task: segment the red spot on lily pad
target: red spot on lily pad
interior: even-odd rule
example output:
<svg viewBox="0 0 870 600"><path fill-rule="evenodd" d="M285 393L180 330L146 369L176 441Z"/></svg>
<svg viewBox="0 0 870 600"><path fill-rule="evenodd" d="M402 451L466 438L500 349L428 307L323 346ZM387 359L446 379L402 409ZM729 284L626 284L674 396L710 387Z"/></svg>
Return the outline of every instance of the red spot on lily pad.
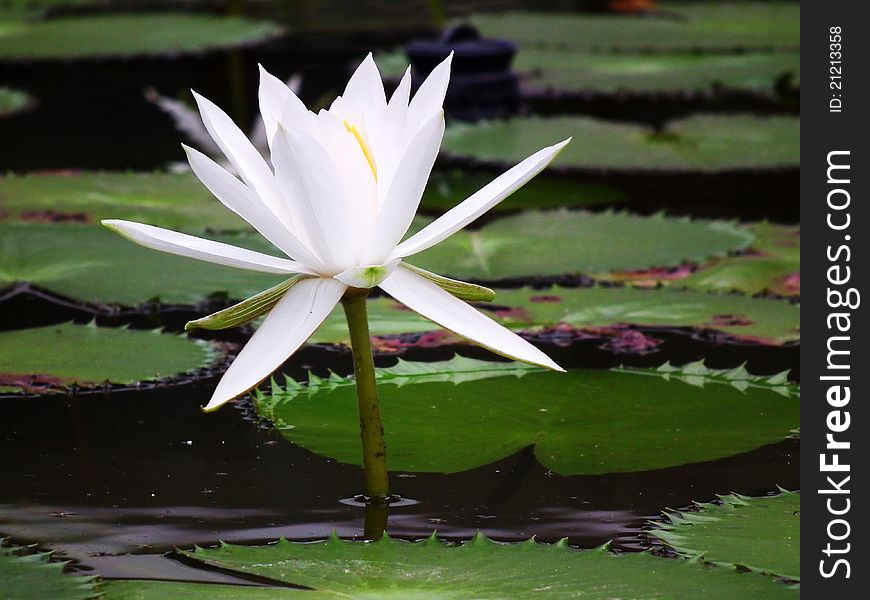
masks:
<svg viewBox="0 0 870 600"><path fill-rule="evenodd" d="M52 210L42 210L40 211L25 211L20 214L20 219L26 221L41 223L87 223L91 220L85 212L70 213L59 212Z"/></svg>
<svg viewBox="0 0 870 600"><path fill-rule="evenodd" d="M740 314L720 314L718 315L714 315L711 322L706 325L714 328L725 327L734 327L749 326L754 324L755 322Z"/></svg>
<svg viewBox="0 0 870 600"><path fill-rule="evenodd" d="M524 308L518 307L508 307L508 308L495 309L494 314L500 318L514 322L523 322L527 323L532 321L532 317Z"/></svg>
<svg viewBox="0 0 870 600"><path fill-rule="evenodd" d="M530 301L534 303L558 303L562 301L561 297L557 295L535 295L530 298Z"/></svg>
<svg viewBox="0 0 870 600"><path fill-rule="evenodd" d="M623 281L630 282L634 285L640 287L648 287L657 285L660 281L669 281L680 280L690 276L696 271L695 265L685 264L674 267L661 267L646 269L615 272L609 279L617 281Z"/></svg>
<svg viewBox="0 0 870 600"><path fill-rule="evenodd" d="M615 328L610 331L612 331L612 336L604 343L600 347L615 353L622 353L643 355L655 352L662 343L662 339L654 338L636 330Z"/></svg>
<svg viewBox="0 0 870 600"><path fill-rule="evenodd" d="M779 291L786 294L800 294L800 289L801 281L799 271L780 278L778 282L777 289Z"/></svg>
<svg viewBox="0 0 870 600"><path fill-rule="evenodd" d="M0 386L18 387L22 392L29 393L43 393L65 389L65 382L59 378L47 375L29 374L0 373Z"/></svg>

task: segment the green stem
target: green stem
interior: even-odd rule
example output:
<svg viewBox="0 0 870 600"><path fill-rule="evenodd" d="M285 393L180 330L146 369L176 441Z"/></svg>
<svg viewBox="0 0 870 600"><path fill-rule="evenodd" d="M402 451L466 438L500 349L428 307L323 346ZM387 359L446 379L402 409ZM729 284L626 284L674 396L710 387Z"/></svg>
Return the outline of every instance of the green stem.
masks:
<svg viewBox="0 0 870 600"><path fill-rule="evenodd" d="M377 386L367 316L366 297L368 292L351 288L342 300L350 334L357 391L363 454L363 466L365 482L365 494L371 503L386 504L390 495L386 461L386 453Z"/></svg>

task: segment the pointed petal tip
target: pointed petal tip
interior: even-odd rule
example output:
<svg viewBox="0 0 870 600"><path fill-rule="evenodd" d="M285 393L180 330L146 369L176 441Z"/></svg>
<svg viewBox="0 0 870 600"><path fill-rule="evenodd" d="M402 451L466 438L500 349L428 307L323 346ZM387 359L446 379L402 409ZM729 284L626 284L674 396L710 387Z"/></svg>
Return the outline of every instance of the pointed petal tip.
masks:
<svg viewBox="0 0 870 600"><path fill-rule="evenodd" d="M208 403L200 408L201 411L205 413L210 413L214 412L230 401L231 401L238 396L226 397L225 393L219 394L220 386L217 387Z"/></svg>
<svg viewBox="0 0 870 600"><path fill-rule="evenodd" d="M225 404L229 400L224 400L226 401L216 402L211 401L205 406L199 408L204 413L211 413L216 411Z"/></svg>
<svg viewBox="0 0 870 600"><path fill-rule="evenodd" d="M556 372L563 373L568 372L564 368L559 365L548 356L538 349L536 348L540 354L537 358L532 364L536 364L540 366Z"/></svg>

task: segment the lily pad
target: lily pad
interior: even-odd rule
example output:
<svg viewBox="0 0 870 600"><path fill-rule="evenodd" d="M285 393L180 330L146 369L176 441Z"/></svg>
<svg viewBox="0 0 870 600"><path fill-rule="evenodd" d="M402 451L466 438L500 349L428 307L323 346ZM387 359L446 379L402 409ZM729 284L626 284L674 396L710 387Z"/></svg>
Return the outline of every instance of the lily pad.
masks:
<svg viewBox="0 0 870 600"><path fill-rule="evenodd" d="M226 208L191 174L143 173L81 173L73 175L49 174L10 175L0 178L0 200L3 206L3 219L43 222L68 221L98 223L101 219L114 218L129 220L185 231L200 232L206 229L218 230L251 229L246 222Z"/></svg>
<svg viewBox="0 0 870 600"><path fill-rule="evenodd" d="M33 97L23 90L5 86L0 86L0 118L12 115L28 108L33 103Z"/></svg>
<svg viewBox="0 0 870 600"><path fill-rule="evenodd" d="M753 235L734 224L659 217L646 218L614 213L591 215L581 212L523 213L495 221L479 231L459 233L416 258L414 265L455 277L495 280L507 277L606 271L616 269L678 264L685 260L701 260L749 245ZM0 256L0 286L25 281L61 295L98 304L135 305L152 300L168 303L195 304L217 294L241 300L280 283L281 277L209 264L142 248L97 225L69 224L0 223L3 252ZM278 252L256 233L242 231L206 237L272 254ZM154 220L183 218L157 210L151 215ZM613 244L614 237L630 236L632 245ZM427 220L419 218L414 227L420 228Z"/></svg>
<svg viewBox="0 0 870 600"><path fill-rule="evenodd" d="M488 315L513 330L532 333L559 325L580 329L588 329L619 325L693 327L720 331L738 337L764 343L778 344L799 339L800 306L786 302L733 295L721 295L704 292L621 287L566 288L556 286L544 290L528 288L514 289L497 289L494 303L479 305ZM369 299L368 310L371 333L376 336L429 332L437 329L436 325L387 297ZM315 334L311 341L323 343L349 343L347 327L342 311L338 310L333 313Z"/></svg>
<svg viewBox="0 0 870 600"><path fill-rule="evenodd" d="M539 46L602 51L630 51L699 50L716 51L758 49L797 49L800 43L800 6L792 2L721 2L687 3L659 2L658 11L650 15L624 15L523 12L485 13L473 15L470 20L486 36L510 39L524 46Z"/></svg>
<svg viewBox="0 0 870 600"><path fill-rule="evenodd" d="M777 225L764 222L751 227L757 238L752 245L752 250L745 254L714 259L710 265L703 268L679 283L691 288L720 291L736 290L749 293L771 292L780 295L795 296L800 294L800 227Z"/></svg>
<svg viewBox="0 0 870 600"><path fill-rule="evenodd" d="M579 52L575 50L546 47L523 47L517 54L512 67L530 90L551 90L559 92L626 93L632 94L737 91L773 95L779 82L785 80L793 87L799 86L800 77L799 72L800 56L797 52L718 54L708 54L684 51L650 54L607 54ZM376 61L383 76L397 78L402 76L409 63L403 49L378 53Z"/></svg>
<svg viewBox="0 0 870 600"><path fill-rule="evenodd" d="M70 221L96 223L105 218L125 219L195 233L205 230L252 230L246 222L223 206L192 174L83 172L78 174L34 174L0 176L0 197L3 207L0 219L49 222ZM542 174L497 206L497 210L509 211L527 208L550 208L562 206L586 207L614 204L623 199L623 194L614 188ZM494 176L490 173L454 171L433 173L420 204L423 210L440 213L450 209L491 181Z"/></svg>
<svg viewBox="0 0 870 600"><path fill-rule="evenodd" d="M198 548L193 552L183 552L187 558L210 566L306 588L308 590L274 589L275 597L333 598L337 597L400 598L586 598L591 599L668 597L675 600L717 595L721 597L790 597L795 594L786 586L756 574L742 574L733 569L707 567L703 562L658 558L646 552L617 555L605 547L584 551L573 550L564 541L554 545L537 544L534 540L516 544L500 544L479 534L463 545L447 545L434 537L414 543L384 537L373 543L345 541L335 538L323 542L297 543L280 540L277 544L255 547L224 544L217 548ZM204 587L193 584L151 584L147 582L108 582L108 600L145 600L170 597L200 598L188 592ZM247 598L243 589L235 588L239 598ZM254 587L250 597L263 598ZM211 586L217 595L222 586ZM232 597L215 595L209 598Z"/></svg>
<svg viewBox="0 0 870 600"><path fill-rule="evenodd" d="M681 555L689 558L701 556L715 564L737 566L797 581L800 577L800 493L782 491L779 495L755 498L738 495L721 496L719 503L696 504L696 511L665 512L667 523L658 525L649 533L674 549Z"/></svg>
<svg viewBox="0 0 870 600"><path fill-rule="evenodd" d="M68 575L63 573L66 563L62 562L54 562L50 560L50 553L30 553L24 548L0 545L0 579L3 583L4 598L8 600L90 600L100 596L96 581L94 577Z"/></svg>
<svg viewBox="0 0 870 600"><path fill-rule="evenodd" d="M653 470L720 459L788 438L799 425L800 408L796 389L783 374L772 377L753 376L741 368L719 372L694 363L681 367L665 366L649 369L573 370L563 375L516 363L492 363L458 357L443 363L401 363L378 372L389 467L391 471L455 473L489 464L533 445L538 462L559 475L592 475ZM273 395L257 394L255 405L260 414L274 423L286 439L313 452L349 464L362 464L354 381L334 375L325 380L312 376L306 386L288 378L284 387L273 386Z"/></svg>
<svg viewBox="0 0 870 600"><path fill-rule="evenodd" d="M661 132L642 125L619 123L578 116L540 117L518 117L503 121L488 121L475 124L455 124L448 128L444 141L443 151L453 156L496 164L516 163L540 148L570 136L575 138L561 153L554 163L566 168L585 170L653 170L714 172L726 170L795 167L799 165L800 126L798 117L706 114L670 121Z"/></svg>
<svg viewBox="0 0 870 600"><path fill-rule="evenodd" d="M408 260L414 264L428 270L462 279L490 281L523 276L550 276L580 273L590 275L635 268L675 266L685 262L701 262L712 256L720 255L749 246L754 238L751 232L733 223L667 217L660 215L645 217L619 212L589 213L558 211L527 212L499 219L475 231L465 231Z"/></svg>
<svg viewBox="0 0 870 600"><path fill-rule="evenodd" d="M131 306L154 300L166 303L195 304L215 295L243 299L280 283L282 277L215 265L150 250L132 243L99 225L4 223L0 225L0 238L3 250L0 254L0 287L17 282L29 282L60 295L97 304L117 304ZM266 252L275 252L258 234L239 232L210 238Z"/></svg>
<svg viewBox="0 0 870 600"><path fill-rule="evenodd" d="M63 390L73 383L86 387L107 383L130 385L137 382L165 378L206 367L214 363L219 353L210 343L181 336L151 331L130 330L125 328L108 328L68 323L37 328L0 332L0 391L8 392L27 391L45 392Z"/></svg>
<svg viewBox="0 0 870 600"><path fill-rule="evenodd" d="M670 53L664 54L588 54L567 50L529 48L519 51L514 66L515 70L526 75L525 81L530 87L572 92L631 93L745 91L773 95L777 81L786 77L793 86L799 83L800 54L796 52L778 53L731 54Z"/></svg>
<svg viewBox="0 0 870 600"><path fill-rule="evenodd" d="M172 55L226 48L262 41L279 35L283 30L270 22L252 20L244 18L182 13L155 13L71 16L39 20L21 18L20 14L0 11L0 60L63 60L89 58L107 58L152 55Z"/></svg>

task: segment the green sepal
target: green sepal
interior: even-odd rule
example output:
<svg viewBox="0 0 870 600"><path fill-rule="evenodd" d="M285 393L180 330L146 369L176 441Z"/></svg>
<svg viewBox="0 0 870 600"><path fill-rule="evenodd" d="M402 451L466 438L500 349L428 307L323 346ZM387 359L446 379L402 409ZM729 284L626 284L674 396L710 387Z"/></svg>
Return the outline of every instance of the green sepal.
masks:
<svg viewBox="0 0 870 600"><path fill-rule="evenodd" d="M422 277L436 284L443 289L461 300L470 301L492 301L495 297L495 291L489 288L445 277L439 275L414 266L408 263L403 261L402 265L409 270Z"/></svg>
<svg viewBox="0 0 870 600"><path fill-rule="evenodd" d="M273 287L257 294L239 303L196 320L190 321L185 325L185 330L201 329L216 330L225 329L245 324L270 311L289 289L306 276L300 275L295 275Z"/></svg>

